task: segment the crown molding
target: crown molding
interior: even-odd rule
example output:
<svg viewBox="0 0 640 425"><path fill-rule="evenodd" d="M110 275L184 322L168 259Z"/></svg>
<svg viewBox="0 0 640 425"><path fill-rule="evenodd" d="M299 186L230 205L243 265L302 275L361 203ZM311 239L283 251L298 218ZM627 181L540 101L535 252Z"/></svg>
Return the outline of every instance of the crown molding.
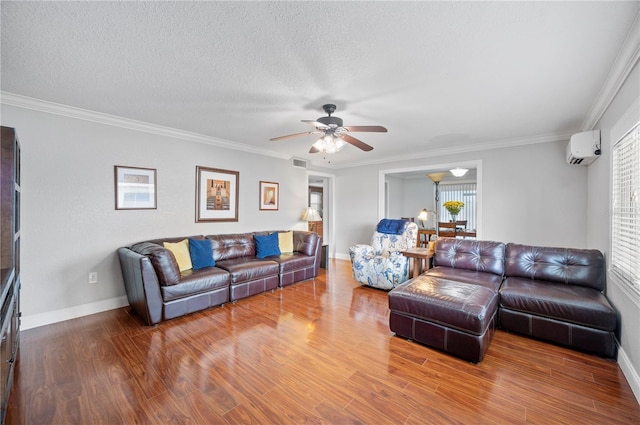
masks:
<svg viewBox="0 0 640 425"><path fill-rule="evenodd" d="M478 145L471 144L454 147L450 147L430 150L392 157L387 157L380 160L366 161L341 165L337 164L330 167L335 169L384 164L393 162L429 158L436 156L474 152L496 149L514 147L565 140L569 140L572 135L577 131L568 131L535 136L501 140L483 143Z"/></svg>
<svg viewBox="0 0 640 425"><path fill-rule="evenodd" d="M88 110L2 91L0 91L0 103L21 108L33 110L102 124L137 131L188 141L216 146L222 148L268 156L287 160L291 159L291 155L285 154L248 145L177 129L111 115Z"/></svg>
<svg viewBox="0 0 640 425"><path fill-rule="evenodd" d="M621 48L599 93L594 103L586 116L582 126L583 131L593 130L611 103L635 66L640 58L640 11L636 17Z"/></svg>
<svg viewBox="0 0 640 425"><path fill-rule="evenodd" d="M216 146L222 148L268 156L287 160L292 159L291 155L258 148L248 145L177 129L125 118L20 95L7 92L0 91L0 103L21 108L48 113L117 127L137 131L188 141ZM419 153L414 153L372 161L354 162L342 165L321 163L317 161L309 161L313 165L324 168L336 169L379 164L438 156L518 146L562 140L568 140L574 132L566 132L537 136L503 140L475 145L468 145L430 150Z"/></svg>

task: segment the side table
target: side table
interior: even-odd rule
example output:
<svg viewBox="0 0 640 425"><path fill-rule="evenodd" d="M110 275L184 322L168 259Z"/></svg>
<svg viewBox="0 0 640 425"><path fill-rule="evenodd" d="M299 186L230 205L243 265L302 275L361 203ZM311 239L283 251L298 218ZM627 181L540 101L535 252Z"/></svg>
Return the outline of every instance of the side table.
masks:
<svg viewBox="0 0 640 425"><path fill-rule="evenodd" d="M423 270L427 270L429 267L429 261L432 257L434 252L426 248L410 248L400 252L407 257L413 262L412 275L411 277L415 277L421 274Z"/></svg>

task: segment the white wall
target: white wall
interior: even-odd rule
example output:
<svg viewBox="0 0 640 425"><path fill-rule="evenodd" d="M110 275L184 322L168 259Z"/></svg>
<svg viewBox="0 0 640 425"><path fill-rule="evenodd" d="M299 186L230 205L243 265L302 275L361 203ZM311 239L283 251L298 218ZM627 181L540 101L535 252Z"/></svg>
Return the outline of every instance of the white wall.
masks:
<svg viewBox="0 0 640 425"><path fill-rule="evenodd" d="M377 221L378 188L375 184L381 169L409 168L434 164L478 160L482 160L482 239L550 246L586 247L587 167L566 165L565 152L566 140L482 151L407 161L341 169L337 171L337 214L340 218L337 234L336 257L347 258L349 245L368 242ZM362 181L371 182L365 185L357 183Z"/></svg>
<svg viewBox="0 0 640 425"><path fill-rule="evenodd" d="M307 179L305 169L293 168L288 160L225 149L209 145L21 108L2 105L2 125L16 128L22 148L21 251L23 329L126 304L125 293L116 251L117 247L152 238L307 227L300 219L301 210L307 205ZM195 223L195 165L239 171L239 222ZM115 211L114 206L114 165L157 168L158 210ZM259 180L280 183L280 211L260 211L258 203ZM88 284L88 272L98 271L99 283Z"/></svg>
<svg viewBox="0 0 640 425"><path fill-rule="evenodd" d="M405 201L404 192L403 188L404 184L403 180L399 178L389 176L386 180L387 186L388 213L386 218L394 218L398 219L402 217L409 217L404 215L405 213L404 205ZM377 180L375 184L377 185Z"/></svg>
<svg viewBox="0 0 640 425"><path fill-rule="evenodd" d="M421 210L425 208L433 211L435 206L434 191L434 184L428 177L424 176L421 178L412 178L404 180L403 193L404 191L404 212L403 216L408 217L414 217L417 223L420 225L417 218ZM434 226L436 226L431 214L429 220L424 224Z"/></svg>
<svg viewBox="0 0 640 425"><path fill-rule="evenodd" d="M601 131L602 153L601 157L588 167L588 246L604 251L607 261L610 257L610 225L609 208L611 196L611 144L616 141L611 139L611 129L640 96L640 69L637 63L630 75L596 126ZM636 398L640 399L640 331L640 301L632 299L616 282L609 273L607 283L607 296L621 314L621 348L618 360L634 391ZM637 115L636 120L640 119Z"/></svg>

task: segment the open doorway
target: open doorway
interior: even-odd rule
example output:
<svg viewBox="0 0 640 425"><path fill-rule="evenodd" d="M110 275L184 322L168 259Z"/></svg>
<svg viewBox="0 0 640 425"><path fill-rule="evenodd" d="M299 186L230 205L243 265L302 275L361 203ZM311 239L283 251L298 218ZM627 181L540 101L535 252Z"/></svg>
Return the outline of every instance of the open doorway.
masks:
<svg viewBox="0 0 640 425"><path fill-rule="evenodd" d="M314 231L322 237L323 245L329 245L329 257L333 257L333 253L335 249L332 242L335 238L334 213L335 209L334 204L334 195L335 191L334 184L335 179L333 174L307 171L308 185L308 206L315 208L320 214L322 221L309 222L309 230Z"/></svg>
<svg viewBox="0 0 640 425"><path fill-rule="evenodd" d="M440 185L453 182L473 182L475 186L474 200L475 216L474 230L478 239L481 238L482 220L482 160L476 160L472 161L465 161L383 170L379 170L379 188L378 213L379 219L386 218L417 217L420 211L424 208L431 210L438 209L440 218L448 218L448 214L442 214L443 197L440 193L440 204L436 207L434 188L434 183L426 174L442 173L446 176ZM456 167L461 167L469 170L468 175L462 178L456 178L448 171ZM425 226L436 226L437 222L425 223ZM472 205L467 199L467 205Z"/></svg>
<svg viewBox="0 0 640 425"><path fill-rule="evenodd" d="M324 216L324 185L321 185L314 180L310 179L308 190L308 206L314 208L318 212L320 220L310 221L308 223L308 230L317 233L324 241L323 230L323 222L322 220Z"/></svg>

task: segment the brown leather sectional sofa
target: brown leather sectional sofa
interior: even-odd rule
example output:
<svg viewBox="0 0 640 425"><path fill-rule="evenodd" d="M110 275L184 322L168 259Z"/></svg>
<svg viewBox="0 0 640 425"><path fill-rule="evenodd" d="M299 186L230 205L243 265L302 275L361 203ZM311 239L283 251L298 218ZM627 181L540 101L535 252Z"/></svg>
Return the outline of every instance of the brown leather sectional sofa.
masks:
<svg viewBox="0 0 640 425"><path fill-rule="evenodd" d="M117 250L119 257L128 300L131 307L146 324L151 325L210 307L220 305L298 282L317 277L320 261L321 239L316 233L293 230L293 253L257 259L254 235L266 235L273 232L254 232L250 233L181 237L158 239L137 243L129 247L122 247ZM163 246L164 242L175 243L189 238L210 240L215 266L194 270L180 271L174 255Z"/></svg>
<svg viewBox="0 0 640 425"><path fill-rule="evenodd" d="M609 302L603 292L605 288L605 266L603 254L597 250L541 247L508 243L442 238L435 243L434 267L421 275L398 286L389 293L390 327L396 334L436 348L473 362L480 362L483 358L496 327L544 340L608 358L615 358L617 354L616 338L619 338L619 315Z"/></svg>

